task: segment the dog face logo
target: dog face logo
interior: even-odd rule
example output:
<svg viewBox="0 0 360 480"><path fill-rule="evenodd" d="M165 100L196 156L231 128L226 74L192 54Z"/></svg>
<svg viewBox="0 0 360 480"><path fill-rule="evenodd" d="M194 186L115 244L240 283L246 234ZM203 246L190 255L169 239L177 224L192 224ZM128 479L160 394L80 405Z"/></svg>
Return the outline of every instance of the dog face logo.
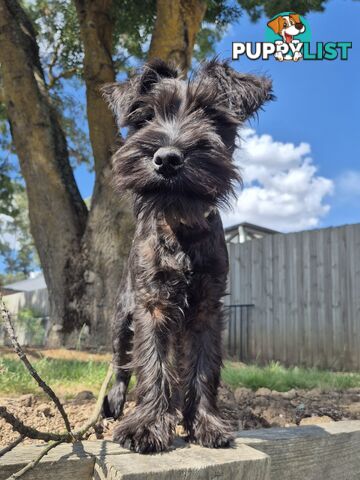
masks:
<svg viewBox="0 0 360 480"><path fill-rule="evenodd" d="M274 32L282 37L284 42L289 43L293 43L293 38L301 33L305 32L306 27L302 22L299 14L292 14L286 15L280 15L274 19L268 22L267 24Z"/></svg>
<svg viewBox="0 0 360 480"><path fill-rule="evenodd" d="M307 30L303 20L299 14L288 12L290 13L284 14L285 13L280 14L268 22L267 25L275 34L281 37L281 40L275 40L275 44L279 47L279 51L275 54L275 58L280 61L289 60L297 61L301 59L302 55L300 51L296 51L293 55L288 54L284 55L281 48L282 44L291 44L295 46L300 43L300 40L293 38L303 33Z"/></svg>

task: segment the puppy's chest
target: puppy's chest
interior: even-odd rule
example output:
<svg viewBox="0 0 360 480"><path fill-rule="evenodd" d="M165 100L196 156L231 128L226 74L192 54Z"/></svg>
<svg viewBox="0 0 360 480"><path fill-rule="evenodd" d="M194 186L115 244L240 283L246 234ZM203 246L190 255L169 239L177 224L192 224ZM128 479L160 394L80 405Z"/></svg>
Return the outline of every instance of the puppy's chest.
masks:
<svg viewBox="0 0 360 480"><path fill-rule="evenodd" d="M167 296L171 296L186 295L191 289L198 274L201 270L201 262L198 261L198 255L194 255L193 249L184 247L173 232L169 228L157 228L153 235L149 236L140 243L138 251L139 275L136 282L138 286L146 290L158 290L159 294L164 291Z"/></svg>

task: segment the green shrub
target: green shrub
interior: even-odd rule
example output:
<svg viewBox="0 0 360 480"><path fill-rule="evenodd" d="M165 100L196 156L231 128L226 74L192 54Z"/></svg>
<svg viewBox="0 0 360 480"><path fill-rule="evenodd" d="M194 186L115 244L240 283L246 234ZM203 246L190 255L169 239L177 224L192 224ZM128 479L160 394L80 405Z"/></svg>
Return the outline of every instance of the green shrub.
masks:
<svg viewBox="0 0 360 480"><path fill-rule="evenodd" d="M45 338L45 328L43 323L41 314L30 308L24 308L19 311L17 317L17 325L25 331L26 337L28 343L35 346L43 345Z"/></svg>

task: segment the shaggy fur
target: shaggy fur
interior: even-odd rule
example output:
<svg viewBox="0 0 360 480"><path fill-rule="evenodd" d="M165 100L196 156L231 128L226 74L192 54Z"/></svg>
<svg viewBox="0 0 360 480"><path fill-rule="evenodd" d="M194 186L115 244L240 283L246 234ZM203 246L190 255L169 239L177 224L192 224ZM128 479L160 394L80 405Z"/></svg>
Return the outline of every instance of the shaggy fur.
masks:
<svg viewBox="0 0 360 480"><path fill-rule="evenodd" d="M124 84L111 84L102 90L116 116L119 126L129 128L126 140L113 156L114 182L118 192L131 191L137 224L129 259L119 291L116 316L113 323L113 345L116 382L103 403L103 416L117 418L121 416L131 372L135 372L137 380L135 410L120 420L113 439L140 453L157 452L167 449L171 443L180 411L189 440L207 447L225 447L231 443L231 431L217 410L217 394L222 360L221 337L223 327L222 298L225 294L228 260L223 230L218 208L227 204L240 178L232 160L238 126L271 98L271 82L267 79L237 73L226 64L214 60L203 65L195 77L188 81L180 79L177 70L160 61L153 61L145 65L139 74Z"/></svg>

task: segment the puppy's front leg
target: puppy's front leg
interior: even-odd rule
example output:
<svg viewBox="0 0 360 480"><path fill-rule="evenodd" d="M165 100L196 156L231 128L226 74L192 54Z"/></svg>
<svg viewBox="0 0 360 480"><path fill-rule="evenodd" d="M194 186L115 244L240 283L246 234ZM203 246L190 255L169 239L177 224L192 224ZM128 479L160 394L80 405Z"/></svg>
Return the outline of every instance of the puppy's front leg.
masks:
<svg viewBox="0 0 360 480"><path fill-rule="evenodd" d="M189 440L206 447L219 448L230 446L233 438L229 426L220 416L217 406L217 392L220 380L220 373L222 362L221 348L222 316L220 302L217 304L205 299L198 307L198 313L188 325L184 340L184 347L182 363L182 377L185 392L183 414L184 424Z"/></svg>
<svg viewBox="0 0 360 480"><path fill-rule="evenodd" d="M132 450L141 453L159 452L168 449L174 434L176 422L175 409L172 404L171 393L173 377L169 361L169 350L171 339L171 332L166 314L157 307L150 310L140 306L136 311L134 325L135 329L134 334L133 362L137 379L136 394L136 406L134 411L124 417L115 431L114 440L125 446L129 443Z"/></svg>

